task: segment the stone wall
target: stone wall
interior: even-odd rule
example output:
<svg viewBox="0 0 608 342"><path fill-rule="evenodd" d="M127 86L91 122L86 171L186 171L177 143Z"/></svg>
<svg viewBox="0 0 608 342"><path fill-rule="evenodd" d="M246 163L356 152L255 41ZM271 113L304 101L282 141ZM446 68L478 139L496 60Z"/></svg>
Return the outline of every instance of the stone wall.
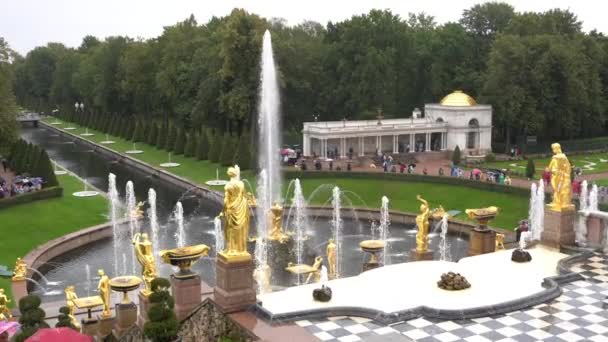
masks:
<svg viewBox="0 0 608 342"><path fill-rule="evenodd" d="M220 337L228 337L237 342L247 342L260 340L257 337L251 334L228 316L221 312L219 308L210 299L206 299L196 311L183 321L179 332L182 342L218 342Z"/></svg>

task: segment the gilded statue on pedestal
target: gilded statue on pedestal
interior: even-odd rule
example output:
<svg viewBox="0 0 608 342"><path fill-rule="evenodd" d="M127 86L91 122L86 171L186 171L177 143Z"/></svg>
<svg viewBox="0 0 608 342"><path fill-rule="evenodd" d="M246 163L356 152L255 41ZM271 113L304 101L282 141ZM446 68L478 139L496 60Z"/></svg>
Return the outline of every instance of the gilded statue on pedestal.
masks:
<svg viewBox="0 0 608 342"><path fill-rule="evenodd" d="M268 226L270 227L269 240L284 242L287 238L287 235L283 233L282 225L283 223L283 207L276 202L271 208L268 214Z"/></svg>
<svg viewBox="0 0 608 342"><path fill-rule="evenodd" d="M427 201L423 199L420 195L417 195L417 199L422 203L420 206L420 214L416 216L416 223L418 228L418 232L416 235L416 252L423 253L428 252L428 242L429 224L429 220L431 213L429 206Z"/></svg>
<svg viewBox="0 0 608 342"><path fill-rule="evenodd" d="M553 201L548 206L551 210L555 211L570 210L574 209L571 199L572 195L571 190L571 165L565 154L561 152L561 147L559 143L553 143L551 146L553 154L554 154L551 161L546 170L551 173L551 183L553 190Z"/></svg>
<svg viewBox="0 0 608 342"><path fill-rule="evenodd" d="M66 305L69 311L68 316L69 316L72 323L76 328L80 328L80 325L77 320L75 316L75 310L76 304L75 306L74 300L78 298L77 294L76 294L74 286L69 286L64 289L64 290L66 297Z"/></svg>
<svg viewBox="0 0 608 342"><path fill-rule="evenodd" d="M12 315L10 310L8 306L11 301L4 293L4 289L0 288L0 321L6 321L11 319Z"/></svg>
<svg viewBox="0 0 608 342"><path fill-rule="evenodd" d="M328 242L326 249L326 253L328 262L329 270L329 277L333 279L337 278L336 263L336 249L337 247L333 239L329 239Z"/></svg>
<svg viewBox="0 0 608 342"><path fill-rule="evenodd" d="M27 275L27 264L19 257L18 257L15 263L15 267L13 272L14 274L12 278L13 281L16 281L25 280L25 279Z"/></svg>
<svg viewBox="0 0 608 342"><path fill-rule="evenodd" d="M107 318L111 316L110 307L110 292L111 290L109 282L110 282L109 278L102 269L98 269L98 274L100 278L97 289L99 293L103 303L103 307L102 316L103 318Z"/></svg>
<svg viewBox="0 0 608 342"><path fill-rule="evenodd" d="M319 277L321 276L320 272L323 260L323 256L317 256L314 263L311 267L316 271L309 273L309 274L306 280L306 283L309 283L310 279L314 276L315 280L315 282L319 282L321 278Z"/></svg>
<svg viewBox="0 0 608 342"><path fill-rule="evenodd" d="M157 273L152 243L150 241L146 233L141 234L137 233L133 238L133 243L135 250L135 254L138 261L142 267L142 277L146 288L141 291L144 295L148 296L152 293L151 284L152 280L157 277Z"/></svg>
<svg viewBox="0 0 608 342"><path fill-rule="evenodd" d="M496 251L505 249L504 242L505 234L497 233L496 232L495 250Z"/></svg>
<svg viewBox="0 0 608 342"><path fill-rule="evenodd" d="M247 242L249 233L250 217L250 212L248 196L246 195L244 183L239 179L237 169L230 167L227 173L231 180L225 185L224 204L223 209L219 216L224 222L224 230L225 246L224 250L219 254L228 260L250 259L251 257L247 250Z"/></svg>

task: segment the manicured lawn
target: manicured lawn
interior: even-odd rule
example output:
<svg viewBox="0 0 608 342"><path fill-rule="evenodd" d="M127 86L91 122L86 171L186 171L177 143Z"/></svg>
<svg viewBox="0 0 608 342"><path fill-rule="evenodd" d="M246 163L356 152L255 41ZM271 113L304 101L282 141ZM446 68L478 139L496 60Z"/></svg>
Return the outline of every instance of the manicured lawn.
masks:
<svg viewBox="0 0 608 342"><path fill-rule="evenodd" d="M331 184L320 189L311 200L311 203L331 205L327 200L331 198L333 185L339 186L342 190L351 191L359 196L347 193L354 206L367 206L371 208L380 208L381 196L388 196L390 203L389 209L410 212L419 212L420 203L415 199L418 193L431 204L432 209L441 205L447 210L458 210L462 212L457 218L462 219L467 219L464 210L468 208L476 208L494 205L501 208L501 213L489 225L511 230L515 228L519 220L528 217L528 199L522 196L511 194L486 191L453 185L394 181L390 180L373 180L326 178L302 180L303 189L306 197L310 196L313 190L324 184ZM289 193L288 198L293 197ZM345 207L349 203L343 203Z"/></svg>
<svg viewBox="0 0 608 342"><path fill-rule="evenodd" d="M79 198L72 196L73 192L82 190L83 186L79 179L69 175L62 175L57 177L64 190L64 197L32 202L15 206L0 210L0 264L9 266L12 270L17 257L22 257L36 247L48 241L69 233L91 226L106 222L107 204L106 199L100 196L85 198ZM0 287L11 293L10 280L0 278Z"/></svg>
<svg viewBox="0 0 608 342"><path fill-rule="evenodd" d="M597 180L591 182L594 183L598 185L599 186L608 186L608 179L601 179Z"/></svg>
<svg viewBox="0 0 608 342"><path fill-rule="evenodd" d="M528 199L515 195L479 190L453 185L377 180L359 180L335 178L325 179L307 179L302 182L307 195L321 184L336 184L345 190L353 192L362 198L363 202L356 199L356 195L350 194L353 206L368 206L372 208L380 207L380 198L385 194L392 202L391 208L398 210L417 212L420 204L415 197L419 193L429 200L434 207L440 204L447 210L460 210L495 205L504 209L493 224L501 228L512 229L520 219L527 217ZM219 169L221 179L226 179L224 173L227 168L208 161L199 161L181 156L172 156L172 161L182 164L178 167L166 169L170 172L201 184L210 179L215 179L216 170ZM168 160L168 153L143 143L139 143L135 146L145 153L130 155L135 158L156 166ZM120 153L134 148L132 143L121 138L109 136L117 143L106 146ZM331 187L327 187L318 193L311 201L315 204L324 204L331 196ZM96 136L88 137L82 137L97 143L106 139L106 135L90 129L88 130ZM79 128L68 132L79 135L85 129L75 124L67 123L58 128L70 126ZM248 179L255 188L255 177L251 171L244 171L242 177ZM459 218L466 218L462 213ZM52 122L54 118L46 120Z"/></svg>
<svg viewBox="0 0 608 342"><path fill-rule="evenodd" d="M608 172L608 153L597 153L593 154L568 156L568 158L574 167L581 167L584 174ZM525 174L525 169L527 164L527 160L520 160L518 161L505 161L488 163L483 166L490 168L511 169ZM535 159L534 161L537 177L541 174L543 169L549 164L551 158L545 158L541 159Z"/></svg>

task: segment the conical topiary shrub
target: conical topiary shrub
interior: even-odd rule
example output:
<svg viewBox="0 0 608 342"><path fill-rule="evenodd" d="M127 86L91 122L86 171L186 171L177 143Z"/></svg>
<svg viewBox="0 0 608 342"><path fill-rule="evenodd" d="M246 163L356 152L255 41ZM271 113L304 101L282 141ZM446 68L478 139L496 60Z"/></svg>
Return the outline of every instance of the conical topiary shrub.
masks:
<svg viewBox="0 0 608 342"><path fill-rule="evenodd" d="M535 169L535 165L533 159L529 158L531 159L528 159L526 167L526 176L529 180L530 179L534 178L535 173L536 173Z"/></svg>
<svg viewBox="0 0 608 342"><path fill-rule="evenodd" d="M155 145L157 149L161 150L165 149L166 139L167 139L168 129L166 124L163 124L159 126L156 143Z"/></svg>
<svg viewBox="0 0 608 342"><path fill-rule="evenodd" d="M222 149L221 155L220 162L222 166L229 166L234 165L235 153L236 153L237 143L234 137L228 133L226 133L223 138Z"/></svg>
<svg viewBox="0 0 608 342"><path fill-rule="evenodd" d="M175 143L177 135L177 129L174 124L169 124L167 132L165 146L165 150L169 151L173 151L174 146L175 148Z"/></svg>
<svg viewBox="0 0 608 342"><path fill-rule="evenodd" d="M33 176L42 177L44 182L44 187L48 187L57 186L58 182L56 177L52 163L46 151L43 149L41 150L39 158L36 169L31 171Z"/></svg>
<svg viewBox="0 0 608 342"><path fill-rule="evenodd" d="M151 304L148 313L149 321L144 324L144 335L153 342L170 342L175 340L177 336L179 324L174 311L174 300L169 291L170 283L168 279L162 278L156 278L151 283L152 294L148 297Z"/></svg>
<svg viewBox="0 0 608 342"><path fill-rule="evenodd" d="M158 131L158 127L156 123L151 123L150 127L146 141L149 145L155 146L156 144Z"/></svg>
<svg viewBox="0 0 608 342"><path fill-rule="evenodd" d="M79 330L74 325L69 314L69 308L66 306L64 306L59 309L59 313L60 313L57 317L58 322L55 325L56 328L67 327L75 330Z"/></svg>
<svg viewBox="0 0 608 342"><path fill-rule="evenodd" d="M245 132L239 140L237 154L236 152L235 157L234 164L238 164L241 170L251 169L252 165L252 157L251 138L248 132Z"/></svg>
<svg viewBox="0 0 608 342"><path fill-rule="evenodd" d="M452 156L452 161L454 165L459 165L461 160L461 152L459 146L457 145L454 150Z"/></svg>
<svg viewBox="0 0 608 342"><path fill-rule="evenodd" d="M222 137L219 132L216 132L212 135L210 135L209 149L209 153L208 155L209 161L213 162L214 163L218 163L220 159L220 157L222 146Z"/></svg>
<svg viewBox="0 0 608 342"><path fill-rule="evenodd" d="M198 137L198 133L194 132L192 132L188 134L186 141L186 145L184 151L184 156L187 157L194 157L195 155Z"/></svg>
<svg viewBox="0 0 608 342"><path fill-rule="evenodd" d="M36 333L37 330L41 328L48 328L49 326L45 321L45 311L40 308L41 301L40 298L34 295L29 295L21 298L19 301L19 310L21 314L19 321L21 325L21 332L15 336L15 342L24 342L29 337Z"/></svg>
<svg viewBox="0 0 608 342"><path fill-rule="evenodd" d="M197 142L196 155L196 159L199 160L207 160L208 158L209 133L208 129L203 128L200 133L199 138Z"/></svg>
<svg viewBox="0 0 608 342"><path fill-rule="evenodd" d="M186 134L182 128L178 129L178 130L173 149L174 154L178 155L184 153L185 146L186 142Z"/></svg>

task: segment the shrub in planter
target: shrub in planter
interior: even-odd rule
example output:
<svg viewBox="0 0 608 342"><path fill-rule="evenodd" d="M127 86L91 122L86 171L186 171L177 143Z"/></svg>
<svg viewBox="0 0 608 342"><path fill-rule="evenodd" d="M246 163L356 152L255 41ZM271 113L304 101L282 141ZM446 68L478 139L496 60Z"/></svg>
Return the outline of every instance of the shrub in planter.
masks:
<svg viewBox="0 0 608 342"><path fill-rule="evenodd" d="M526 167L526 177L531 179L534 177L535 171L535 167L534 163L532 159L528 159Z"/></svg>
<svg viewBox="0 0 608 342"><path fill-rule="evenodd" d="M57 322L55 326L56 328L65 327L71 328L75 330L78 330L73 324L71 319L69 315L69 308L66 306L64 306L59 309L59 313L60 313L57 317L58 322Z"/></svg>
<svg viewBox="0 0 608 342"><path fill-rule="evenodd" d="M174 310L174 300L169 291L170 283L168 279L164 278L155 278L151 284L152 293L149 298L151 304L148 313L149 321L144 324L144 335L153 342L168 342L176 340L179 326Z"/></svg>
<svg viewBox="0 0 608 342"><path fill-rule="evenodd" d="M492 153L488 153L485 157L485 162L494 162L496 160L496 156Z"/></svg>
<svg viewBox="0 0 608 342"><path fill-rule="evenodd" d="M453 152L452 157L452 161L454 165L459 165L461 160L461 152L459 146L456 146L456 147Z"/></svg>
<svg viewBox="0 0 608 342"><path fill-rule="evenodd" d="M34 295L29 295L19 299L19 310L21 314L19 321L21 325L21 331L15 338L15 342L24 342L29 337L36 333L37 330L41 328L49 328L48 324L44 321L45 317L45 311L40 308L41 301L40 298Z"/></svg>

